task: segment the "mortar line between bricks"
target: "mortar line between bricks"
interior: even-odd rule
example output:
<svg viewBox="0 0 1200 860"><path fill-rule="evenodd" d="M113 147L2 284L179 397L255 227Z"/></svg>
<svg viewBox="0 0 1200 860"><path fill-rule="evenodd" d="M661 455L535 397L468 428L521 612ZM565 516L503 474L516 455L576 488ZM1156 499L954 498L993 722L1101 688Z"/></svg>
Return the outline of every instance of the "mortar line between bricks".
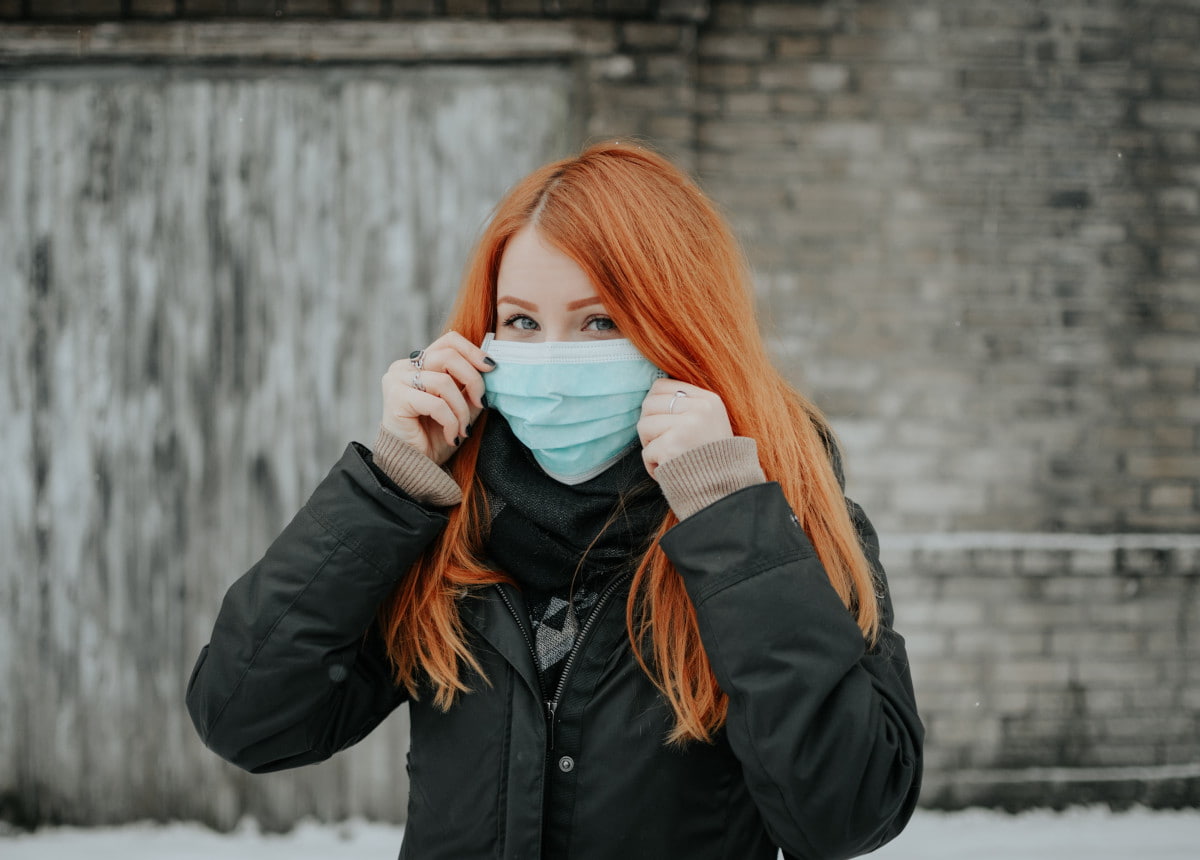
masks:
<svg viewBox="0 0 1200 860"><path fill-rule="evenodd" d="M1200 534L1180 533L1112 533L1106 534L1027 532L998 532L891 533L880 534L880 545L887 550L960 550L983 549L1012 550L1082 550L1087 551L1200 549Z"/></svg>

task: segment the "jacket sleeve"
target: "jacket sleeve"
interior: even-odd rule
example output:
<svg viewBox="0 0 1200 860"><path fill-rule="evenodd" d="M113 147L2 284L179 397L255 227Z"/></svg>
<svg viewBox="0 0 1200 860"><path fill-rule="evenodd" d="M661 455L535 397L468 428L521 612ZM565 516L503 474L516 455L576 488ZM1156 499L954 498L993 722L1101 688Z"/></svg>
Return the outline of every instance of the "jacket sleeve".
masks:
<svg viewBox="0 0 1200 860"><path fill-rule="evenodd" d="M186 699L190 715L204 743L227 760L251 772L267 772L320 761L360 740L406 698L395 684L375 617L380 604L445 523L445 517L415 503L372 469L368 450L353 443L259 562L230 587L220 608L209 643L201 651L188 684Z"/></svg>
<svg viewBox="0 0 1200 860"><path fill-rule="evenodd" d="M807 535L798 524L777 482L753 485L723 498L682 521L663 538L662 546L681 574L697 611L702 641L719 683L730 699L726 733L769 833L789 857L820 860L852 857L875 849L899 833L914 809L919 791L924 730L918 717L903 639L892 628L893 615L874 530L858 506L851 504L853 518L876 576L882 614L878 642L869 650L853 618L834 591Z"/></svg>

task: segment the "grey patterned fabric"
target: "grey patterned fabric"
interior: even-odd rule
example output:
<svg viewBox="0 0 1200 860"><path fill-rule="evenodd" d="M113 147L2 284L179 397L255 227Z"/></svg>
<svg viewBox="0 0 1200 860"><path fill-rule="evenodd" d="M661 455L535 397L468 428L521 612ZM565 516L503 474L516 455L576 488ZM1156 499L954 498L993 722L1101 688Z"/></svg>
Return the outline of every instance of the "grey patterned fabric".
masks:
<svg viewBox="0 0 1200 860"><path fill-rule="evenodd" d="M561 679L561 667L575 642L580 628L580 620L586 618L598 599L598 591L583 589L564 596L553 594L543 601L536 601L529 606L530 619L534 634L534 644L540 668L546 681L555 684Z"/></svg>

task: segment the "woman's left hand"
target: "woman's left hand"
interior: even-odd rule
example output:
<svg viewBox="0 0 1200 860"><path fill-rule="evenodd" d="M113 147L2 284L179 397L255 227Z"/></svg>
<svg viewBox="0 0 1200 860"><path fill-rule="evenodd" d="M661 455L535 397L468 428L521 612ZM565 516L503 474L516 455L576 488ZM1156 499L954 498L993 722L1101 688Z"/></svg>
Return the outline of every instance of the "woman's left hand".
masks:
<svg viewBox="0 0 1200 860"><path fill-rule="evenodd" d="M694 385L663 377L654 382L642 404L641 413L637 428L643 448L642 457L648 472L652 478L659 465L687 451L708 443L733 436L725 405L718 395Z"/></svg>

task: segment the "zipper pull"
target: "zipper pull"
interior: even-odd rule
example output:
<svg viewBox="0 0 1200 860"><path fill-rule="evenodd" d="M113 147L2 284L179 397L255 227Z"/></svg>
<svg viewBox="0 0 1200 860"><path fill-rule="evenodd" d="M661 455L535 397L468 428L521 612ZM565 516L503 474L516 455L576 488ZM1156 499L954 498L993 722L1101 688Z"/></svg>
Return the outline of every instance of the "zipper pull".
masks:
<svg viewBox="0 0 1200 860"><path fill-rule="evenodd" d="M555 747L555 720L558 703L557 701L549 701L545 703L547 715L548 737L548 742L549 750L553 751Z"/></svg>

